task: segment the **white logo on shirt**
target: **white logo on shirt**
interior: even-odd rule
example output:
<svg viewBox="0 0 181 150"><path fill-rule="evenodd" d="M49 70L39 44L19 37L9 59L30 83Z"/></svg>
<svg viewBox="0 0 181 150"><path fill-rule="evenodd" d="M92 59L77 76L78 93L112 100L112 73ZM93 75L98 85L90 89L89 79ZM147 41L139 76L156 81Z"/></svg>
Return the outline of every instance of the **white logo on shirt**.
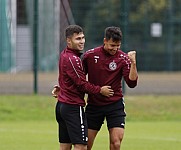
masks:
<svg viewBox="0 0 181 150"><path fill-rule="evenodd" d="M117 65L114 61L109 64L109 69L111 70L115 70L117 67Z"/></svg>
<svg viewBox="0 0 181 150"><path fill-rule="evenodd" d="M94 56L95 62L96 64L98 62L99 56Z"/></svg>

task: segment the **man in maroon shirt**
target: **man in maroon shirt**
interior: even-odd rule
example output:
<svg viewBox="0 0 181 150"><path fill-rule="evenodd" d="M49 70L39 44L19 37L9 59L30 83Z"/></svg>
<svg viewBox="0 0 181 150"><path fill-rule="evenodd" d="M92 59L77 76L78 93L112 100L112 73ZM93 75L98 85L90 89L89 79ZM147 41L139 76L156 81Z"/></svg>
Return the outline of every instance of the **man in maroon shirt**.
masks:
<svg viewBox="0 0 181 150"><path fill-rule="evenodd" d="M124 103L122 91L122 79L123 77L127 84L130 88L134 88L137 84L138 77L136 65L136 51L131 51L127 54L120 50L122 35L120 28L116 27L109 27L105 29L104 45L90 50L85 53L83 59L83 63L86 73L88 73L88 80L92 83L99 86L104 85L110 85L114 91L114 95L110 97L105 97L100 95L96 95L88 94L88 104L86 108L86 112L88 123L88 150L91 150L94 140L103 123L105 117L106 119L109 132L110 142L110 150L119 150L124 133L125 120L126 114L124 110ZM55 87L53 93L56 97L56 91L58 91L59 87L56 88Z"/></svg>
<svg viewBox="0 0 181 150"><path fill-rule="evenodd" d="M122 90L122 77L126 82L126 83L130 88L134 88L137 84L138 77L136 63L136 51L131 51L127 54L120 50L122 37L122 33L119 27L109 27L105 29L104 45L90 50L85 53L82 61L85 71L88 75L88 80L89 82L99 86L106 85L110 85L114 91L114 95L110 97L105 97L100 95L96 95L88 94L88 97L86 109L86 113L88 124L88 150L91 150L94 140L103 123L105 118L106 118L108 130L109 130L110 144L110 150L120 150L121 142L123 138L124 132L125 120L126 114L124 110L124 100Z"/></svg>
<svg viewBox="0 0 181 150"><path fill-rule="evenodd" d="M110 86L104 86L94 85L86 81L86 75L83 69L82 63L79 57L81 52L84 48L85 39L83 31L81 27L76 25L71 25L66 28L65 33L66 35L67 47L61 52L59 62L59 79L58 77L59 84L58 101L56 107L56 119L58 123L59 127L59 134L60 150L70 150L73 143L74 147L74 150L87 150L87 139L88 141L87 134L88 130L87 126L87 122L84 111L85 102L84 99L85 92L89 94L96 95L101 95L107 97L112 96L114 93Z"/></svg>

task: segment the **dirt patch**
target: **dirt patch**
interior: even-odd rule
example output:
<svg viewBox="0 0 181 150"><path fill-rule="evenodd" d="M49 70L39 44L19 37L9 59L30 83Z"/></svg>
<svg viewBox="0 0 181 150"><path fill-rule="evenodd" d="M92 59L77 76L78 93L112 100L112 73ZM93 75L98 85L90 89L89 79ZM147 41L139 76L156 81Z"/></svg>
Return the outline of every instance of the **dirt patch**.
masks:
<svg viewBox="0 0 181 150"><path fill-rule="evenodd" d="M143 73L139 73L139 75L138 84L136 88L132 89L126 87L126 93L131 94L181 94L181 72L171 72L173 73L165 72L158 73L152 72L145 72L147 73L141 72Z"/></svg>
<svg viewBox="0 0 181 150"><path fill-rule="evenodd" d="M181 94L181 72L170 72L172 73L164 72L145 72L140 72L139 74L139 78L137 87L133 89L131 89L126 86L125 87L126 94L130 94L128 95L135 94ZM33 73L25 73L11 74L1 73L0 76L0 94L33 94L34 92L34 77ZM51 91L53 87L54 84L57 84L57 81L58 73L56 72L52 73L39 73L38 76L38 93L40 94L44 94L51 95Z"/></svg>

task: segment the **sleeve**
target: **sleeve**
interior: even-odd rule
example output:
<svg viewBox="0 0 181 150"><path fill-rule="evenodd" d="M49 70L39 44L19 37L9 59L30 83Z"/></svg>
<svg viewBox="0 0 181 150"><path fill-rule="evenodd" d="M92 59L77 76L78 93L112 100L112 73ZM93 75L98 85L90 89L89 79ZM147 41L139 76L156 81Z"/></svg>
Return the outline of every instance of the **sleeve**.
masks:
<svg viewBox="0 0 181 150"><path fill-rule="evenodd" d="M88 73L87 60L87 54L85 53L82 58L82 59L83 68L86 75Z"/></svg>
<svg viewBox="0 0 181 150"><path fill-rule="evenodd" d="M79 90L86 93L91 94L99 94L100 92L101 87L100 86L96 86L92 84L87 81L86 80L86 75L84 71L83 70L82 62L80 58L75 56L71 57L68 58L67 69L67 74L72 80Z"/></svg>
<svg viewBox="0 0 181 150"><path fill-rule="evenodd" d="M128 87L133 88L137 85L137 79L135 80L130 80L129 77L130 70L131 64L131 62L128 57L126 53L125 56L124 62L123 65L124 63L123 67L122 74L126 83L128 86Z"/></svg>

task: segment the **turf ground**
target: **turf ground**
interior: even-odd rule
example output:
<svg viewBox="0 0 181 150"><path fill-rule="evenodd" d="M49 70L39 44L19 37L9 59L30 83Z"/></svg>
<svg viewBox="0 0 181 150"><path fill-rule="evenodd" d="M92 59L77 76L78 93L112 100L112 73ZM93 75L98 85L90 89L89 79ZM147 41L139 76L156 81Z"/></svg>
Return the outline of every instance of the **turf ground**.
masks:
<svg viewBox="0 0 181 150"><path fill-rule="evenodd" d="M25 96L21 95L18 96L14 95L10 96L0 95L0 150L46 150L59 150L59 144L57 138L57 125L55 121L54 114L54 108L56 101L52 98L50 96L30 95ZM181 146L181 96L179 95L165 96L143 95L141 96L126 96L125 99L126 103L127 119L126 127L125 132L125 136L122 145L122 150L180 150ZM108 133L105 124L98 135L94 144L93 150L108 150Z"/></svg>
<svg viewBox="0 0 181 150"><path fill-rule="evenodd" d="M1 122L0 127L0 149L3 150L59 150L59 144L57 141L57 127L55 121L25 121L11 122ZM125 133L125 137L123 141L121 150L180 150L181 144L181 135L180 122L174 121L161 121L157 122L151 121L147 122L141 121L136 122L127 122ZM108 150L108 135L105 124L97 137L94 145L93 150Z"/></svg>

